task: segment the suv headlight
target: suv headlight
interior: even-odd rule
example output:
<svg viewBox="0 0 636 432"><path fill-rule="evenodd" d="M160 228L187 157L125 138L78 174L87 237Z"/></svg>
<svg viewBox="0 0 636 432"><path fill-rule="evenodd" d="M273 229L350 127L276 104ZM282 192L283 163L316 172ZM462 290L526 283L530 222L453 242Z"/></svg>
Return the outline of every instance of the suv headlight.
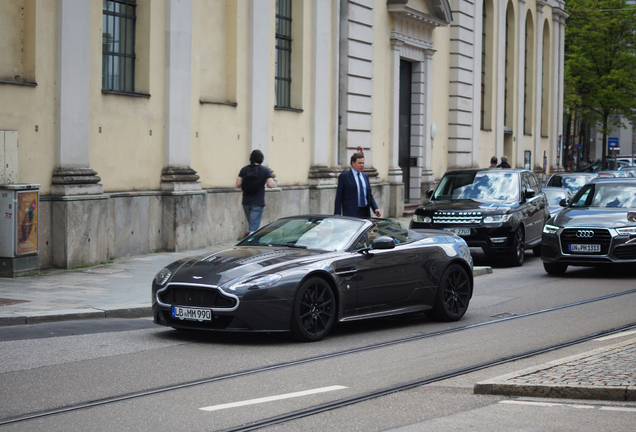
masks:
<svg viewBox="0 0 636 432"><path fill-rule="evenodd" d="M413 221L416 222L431 223L432 221L431 217L430 216L420 215L414 214L412 218Z"/></svg>
<svg viewBox="0 0 636 432"><path fill-rule="evenodd" d="M626 227L622 228L617 228L616 230L618 234L623 235L629 235L636 234L636 227Z"/></svg>
<svg viewBox="0 0 636 432"><path fill-rule="evenodd" d="M510 214L503 214L501 215L490 215L485 217L483 221L485 223L501 223L509 221L512 215Z"/></svg>
<svg viewBox="0 0 636 432"><path fill-rule="evenodd" d="M543 229L543 233L550 234L556 234L560 228L560 227L552 225L546 224Z"/></svg>

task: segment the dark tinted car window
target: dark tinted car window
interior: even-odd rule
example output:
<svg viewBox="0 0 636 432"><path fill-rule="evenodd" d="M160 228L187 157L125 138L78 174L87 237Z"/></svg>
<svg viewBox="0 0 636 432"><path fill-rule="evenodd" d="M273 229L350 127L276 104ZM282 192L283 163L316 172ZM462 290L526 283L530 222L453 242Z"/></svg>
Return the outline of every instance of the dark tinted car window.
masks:
<svg viewBox="0 0 636 432"><path fill-rule="evenodd" d="M489 170L487 171L465 172L450 172L445 175L438 186L435 190L433 196L433 200L455 200L470 199L481 202L511 202L518 201L519 197L519 182L518 173L504 170Z"/></svg>
<svg viewBox="0 0 636 432"><path fill-rule="evenodd" d="M576 207L616 208L636 208L636 186L619 184L611 184L595 183L587 185L575 199L571 206Z"/></svg>
<svg viewBox="0 0 636 432"><path fill-rule="evenodd" d="M535 175L533 174L528 174L529 177L530 187L537 193L541 192L541 187Z"/></svg>

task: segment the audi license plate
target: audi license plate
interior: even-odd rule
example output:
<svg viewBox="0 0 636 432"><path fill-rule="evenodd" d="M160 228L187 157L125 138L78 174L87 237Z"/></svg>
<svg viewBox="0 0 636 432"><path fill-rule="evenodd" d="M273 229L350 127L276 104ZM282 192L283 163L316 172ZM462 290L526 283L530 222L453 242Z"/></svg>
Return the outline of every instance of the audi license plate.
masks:
<svg viewBox="0 0 636 432"><path fill-rule="evenodd" d="M443 228L443 230L460 236L465 236L470 235L471 231L470 228Z"/></svg>
<svg viewBox="0 0 636 432"><path fill-rule="evenodd" d="M172 306L172 318L178 318L181 320L204 321L211 321L211 310L209 309L186 307Z"/></svg>
<svg viewBox="0 0 636 432"><path fill-rule="evenodd" d="M570 252L574 252L591 253L600 252L601 250L601 245L599 244L570 244L569 248Z"/></svg>

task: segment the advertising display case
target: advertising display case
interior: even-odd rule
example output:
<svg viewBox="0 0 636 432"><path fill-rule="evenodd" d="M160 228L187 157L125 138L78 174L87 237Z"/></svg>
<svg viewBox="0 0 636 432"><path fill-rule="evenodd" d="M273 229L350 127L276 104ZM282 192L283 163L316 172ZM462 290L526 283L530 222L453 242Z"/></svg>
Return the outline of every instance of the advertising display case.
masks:
<svg viewBox="0 0 636 432"><path fill-rule="evenodd" d="M14 277L33 270L39 270L38 240L39 184L9 184L0 186L0 277Z"/></svg>

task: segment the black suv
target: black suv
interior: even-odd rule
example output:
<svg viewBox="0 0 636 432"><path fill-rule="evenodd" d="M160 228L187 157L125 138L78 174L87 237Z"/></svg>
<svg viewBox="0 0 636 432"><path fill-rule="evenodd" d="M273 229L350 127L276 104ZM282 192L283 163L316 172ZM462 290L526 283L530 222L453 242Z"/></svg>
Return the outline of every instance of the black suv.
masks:
<svg viewBox="0 0 636 432"><path fill-rule="evenodd" d="M454 233L464 239L469 247L481 248L489 258L502 258L516 266L522 265L526 248L532 248L535 255L540 256L543 227L550 216L547 200L533 171L517 169L461 169L447 172L434 190L428 190L429 203L425 203L416 210L409 228L427 228L440 229Z"/></svg>

